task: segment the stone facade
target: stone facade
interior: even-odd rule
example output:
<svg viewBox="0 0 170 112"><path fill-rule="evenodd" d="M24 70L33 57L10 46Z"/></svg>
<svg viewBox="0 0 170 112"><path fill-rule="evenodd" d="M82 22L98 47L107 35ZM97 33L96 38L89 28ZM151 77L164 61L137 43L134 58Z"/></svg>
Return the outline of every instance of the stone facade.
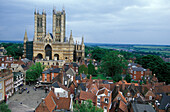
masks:
<svg viewBox="0 0 170 112"><path fill-rule="evenodd" d="M65 36L65 16L66 14L64 9L61 11L56 11L54 8L53 12L53 16L52 33L49 33L49 31L46 35L46 12L43 10L42 14L39 14L39 12L34 11L34 25L35 23L34 30L33 49L33 58L49 60L66 60L66 62L74 61L78 61L82 59L84 59L85 47L84 43L84 39L82 36L82 40L81 44L74 44L73 36L72 35L72 30L68 41ZM26 51L27 47L26 44L28 41L27 33L26 31L24 38L24 56L26 57L27 52Z"/></svg>

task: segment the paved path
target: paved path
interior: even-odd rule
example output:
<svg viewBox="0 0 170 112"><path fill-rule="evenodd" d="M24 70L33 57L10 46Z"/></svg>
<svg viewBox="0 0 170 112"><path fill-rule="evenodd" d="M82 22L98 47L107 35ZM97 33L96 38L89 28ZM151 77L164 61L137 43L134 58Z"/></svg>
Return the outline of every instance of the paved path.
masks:
<svg viewBox="0 0 170 112"><path fill-rule="evenodd" d="M8 102L9 108L10 108L12 112L33 112L36 107L37 107L40 102L41 102L42 98L45 98L48 93L45 93L45 90L44 90L40 88L39 88L35 91L33 88L33 86L29 86L27 85L22 87L26 88L30 91L29 94L28 94L25 90L22 94L16 93L10 98Z"/></svg>

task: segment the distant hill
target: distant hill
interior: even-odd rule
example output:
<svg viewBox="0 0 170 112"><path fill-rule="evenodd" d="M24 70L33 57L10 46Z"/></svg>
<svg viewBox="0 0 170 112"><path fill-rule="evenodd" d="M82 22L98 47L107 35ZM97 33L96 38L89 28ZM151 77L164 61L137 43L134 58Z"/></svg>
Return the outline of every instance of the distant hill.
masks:
<svg viewBox="0 0 170 112"><path fill-rule="evenodd" d="M0 43L23 43L23 41L12 41L4 40L0 40Z"/></svg>

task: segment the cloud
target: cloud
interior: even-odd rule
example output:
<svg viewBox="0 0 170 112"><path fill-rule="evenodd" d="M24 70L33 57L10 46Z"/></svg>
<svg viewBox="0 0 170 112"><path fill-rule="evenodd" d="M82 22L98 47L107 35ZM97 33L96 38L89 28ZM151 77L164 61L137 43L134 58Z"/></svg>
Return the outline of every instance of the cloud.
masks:
<svg viewBox="0 0 170 112"><path fill-rule="evenodd" d="M0 38L2 41L4 36L10 40L16 39L19 40L23 40L24 33L25 29L28 29L28 34L30 41L34 35L34 13L35 8L41 12L44 8L47 13L47 31L52 32L52 9L55 7L56 10L62 10L63 5L66 11L66 35L68 38L70 34L70 30L73 30L73 37L81 37L83 34L85 38L85 42L90 42L113 43L139 43L143 44L147 43L158 44L170 44L170 39L168 38L170 34L169 30L170 30L170 0L106 0L108 1L100 0L85 0L87 1L79 0L23 0L6 0L1 2L0 7L1 22L0 20ZM13 34L8 34L9 31Z"/></svg>

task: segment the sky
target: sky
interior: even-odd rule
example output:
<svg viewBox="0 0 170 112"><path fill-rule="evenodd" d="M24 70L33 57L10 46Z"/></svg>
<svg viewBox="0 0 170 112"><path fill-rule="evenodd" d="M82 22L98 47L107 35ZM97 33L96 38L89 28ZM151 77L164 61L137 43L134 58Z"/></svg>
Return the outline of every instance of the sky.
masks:
<svg viewBox="0 0 170 112"><path fill-rule="evenodd" d="M33 40L34 34L34 12L36 8L40 14L44 8L47 14L46 22L47 28L47 32L52 32L52 11L54 7L57 11L61 11L63 7L66 12L66 37L70 37L70 30L72 30L73 36L75 38L80 38L83 36L86 43L101 43L124 44L141 44L170 45L170 0L0 0L0 40L23 40L24 36L25 30L27 30L28 37L30 41Z"/></svg>

